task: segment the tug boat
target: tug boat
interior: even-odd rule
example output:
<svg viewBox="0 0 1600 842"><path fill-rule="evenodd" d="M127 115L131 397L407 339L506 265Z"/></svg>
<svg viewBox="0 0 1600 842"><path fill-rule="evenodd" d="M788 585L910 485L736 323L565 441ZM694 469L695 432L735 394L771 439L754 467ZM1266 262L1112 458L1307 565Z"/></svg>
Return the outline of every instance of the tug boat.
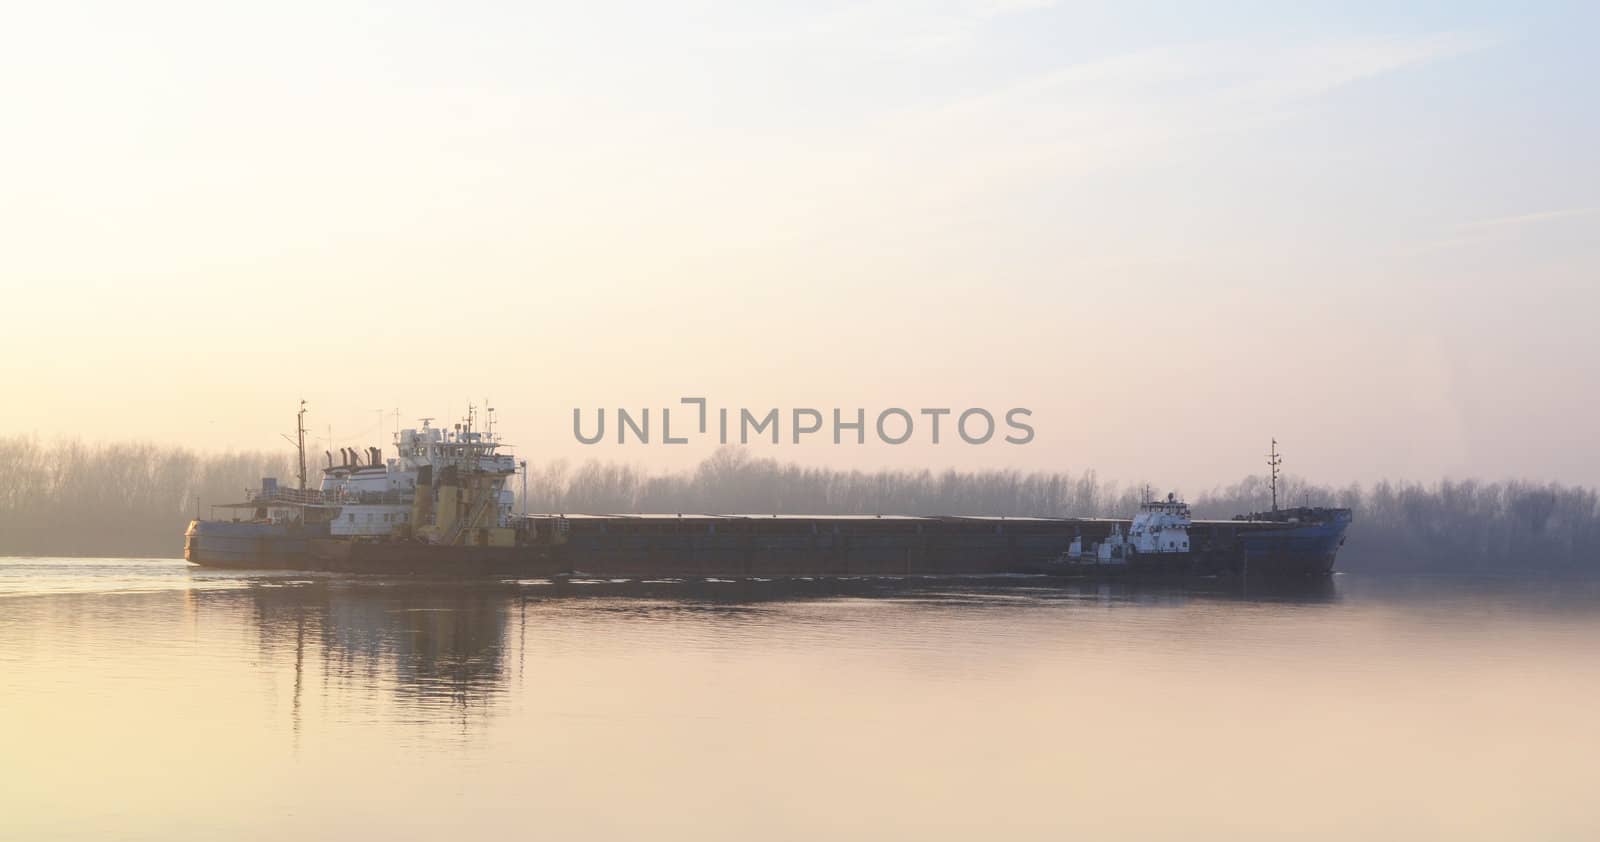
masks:
<svg viewBox="0 0 1600 842"><path fill-rule="evenodd" d="M1120 525L1114 526L1109 536L1094 546L1091 553L1085 554L1081 537L1076 537L1060 561L1072 568L1125 568L1146 571L1179 572L1197 569L1206 556L1204 552L1193 548L1189 531L1193 523L1189 505L1177 499L1175 494L1169 493L1165 500L1144 502L1130 524L1125 537Z"/></svg>

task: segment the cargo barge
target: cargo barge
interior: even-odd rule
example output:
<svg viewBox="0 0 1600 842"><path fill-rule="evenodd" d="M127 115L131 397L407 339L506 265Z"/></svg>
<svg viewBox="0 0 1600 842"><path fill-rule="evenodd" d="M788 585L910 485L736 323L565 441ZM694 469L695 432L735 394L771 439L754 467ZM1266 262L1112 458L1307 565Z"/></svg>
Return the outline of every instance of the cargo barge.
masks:
<svg viewBox="0 0 1600 842"><path fill-rule="evenodd" d="M302 407L300 488L288 489L267 478L249 500L221 507L236 513L228 519L193 520L186 533L185 559L212 567L466 576L695 577L963 576L1033 574L1101 578L1140 576L1303 578L1329 575L1351 519L1350 509L1276 506L1277 455L1272 455L1274 505L1271 510L1224 520L1194 520L1187 504L1172 497L1147 502L1129 519L978 516L679 514L515 514L508 482L525 463L516 462L492 430L477 430L475 412L448 431L423 424L395 433L397 456L384 460L378 447L342 449L337 463L330 451L319 489L307 488Z"/></svg>

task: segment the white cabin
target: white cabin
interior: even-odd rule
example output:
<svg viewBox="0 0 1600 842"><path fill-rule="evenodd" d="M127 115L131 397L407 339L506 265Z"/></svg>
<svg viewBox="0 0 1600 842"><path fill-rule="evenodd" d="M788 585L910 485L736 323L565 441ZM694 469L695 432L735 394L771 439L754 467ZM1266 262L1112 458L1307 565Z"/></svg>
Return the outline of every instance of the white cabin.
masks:
<svg viewBox="0 0 1600 842"><path fill-rule="evenodd" d="M1142 504L1130 527L1128 540L1134 551L1140 554L1185 553L1190 551L1190 539L1187 531L1192 522L1189 504L1177 500L1174 494L1169 493L1165 501L1152 501Z"/></svg>
<svg viewBox="0 0 1600 842"><path fill-rule="evenodd" d="M411 504L356 504L341 506L337 515L329 523L329 534L339 537L360 536L382 536L390 534L399 526L408 522L411 514Z"/></svg>
<svg viewBox="0 0 1600 842"><path fill-rule="evenodd" d="M514 495L504 482L518 470L514 456L498 451L504 445L495 434L473 430L470 415L468 421L448 430L431 427L431 419L422 419L422 427L399 430L395 435L396 457L383 459L379 448L341 448L337 464L333 452L326 454L328 465L323 471L320 506L337 506L337 513L329 521L330 533L337 536L382 536L409 522L420 469L428 465L437 479L442 468L453 466L464 471L497 475L497 515L494 526L507 527L513 515Z"/></svg>

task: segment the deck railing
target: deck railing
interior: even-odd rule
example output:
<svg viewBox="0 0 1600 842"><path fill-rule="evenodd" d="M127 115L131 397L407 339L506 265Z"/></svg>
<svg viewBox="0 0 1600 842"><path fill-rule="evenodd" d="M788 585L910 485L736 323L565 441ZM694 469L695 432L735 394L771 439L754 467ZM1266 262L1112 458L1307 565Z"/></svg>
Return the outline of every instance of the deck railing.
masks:
<svg viewBox="0 0 1600 842"><path fill-rule="evenodd" d="M264 490L255 493L253 501L260 504L329 505L372 503L404 504L411 502L410 495L403 496L397 491L374 492L355 492L343 491L335 493L325 493L321 490L288 488L280 488Z"/></svg>

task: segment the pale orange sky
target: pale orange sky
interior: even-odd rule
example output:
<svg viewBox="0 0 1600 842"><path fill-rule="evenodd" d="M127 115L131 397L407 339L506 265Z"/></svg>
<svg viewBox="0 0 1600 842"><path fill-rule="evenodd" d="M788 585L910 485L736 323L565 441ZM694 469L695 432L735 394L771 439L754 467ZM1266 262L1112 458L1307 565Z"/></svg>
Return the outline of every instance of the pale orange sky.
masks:
<svg viewBox="0 0 1600 842"><path fill-rule="evenodd" d="M834 466L1005 467L1080 470L1194 490L1257 471L1269 436L1283 441L1289 470L1319 482L1474 475L1600 482L1595 448L1600 252L1600 113L1582 89L1595 67L1570 9L1518 18L1400 19L1374 8L1337 23L1298 11L1178 22L1107 8L990 2L847 8L712 4L691 18L650 5L618 10L485 8L473 16L350 5L258 11L200 6L26 8L1 37L0 284L9 318L0 339L1 434L147 439L210 448L278 448L302 396L316 436L332 424L340 445L378 444L376 407L450 420L487 395L526 458L613 459L666 468L693 463L715 444L581 447L571 435L571 409L663 407L691 394L731 408L1032 408L1033 444L762 447L756 453Z"/></svg>

